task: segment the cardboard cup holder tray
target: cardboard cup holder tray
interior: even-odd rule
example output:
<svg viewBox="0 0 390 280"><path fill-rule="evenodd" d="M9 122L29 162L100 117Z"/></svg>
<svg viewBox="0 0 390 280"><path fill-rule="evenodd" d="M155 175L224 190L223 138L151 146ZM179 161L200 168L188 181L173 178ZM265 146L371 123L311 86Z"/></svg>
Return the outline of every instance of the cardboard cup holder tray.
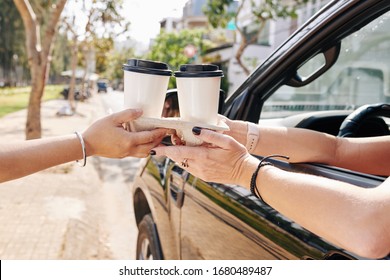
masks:
<svg viewBox="0 0 390 280"><path fill-rule="evenodd" d="M196 122L183 121L179 118L175 118L171 117L167 118L157 118L141 117L129 123L131 131L140 131L151 130L157 128L163 128L172 129L176 130L176 134L185 142L185 145L192 146L197 146L202 144L202 141L192 134L192 128L196 126L216 131L228 131L229 128L225 122L219 121L217 125L204 124Z"/></svg>

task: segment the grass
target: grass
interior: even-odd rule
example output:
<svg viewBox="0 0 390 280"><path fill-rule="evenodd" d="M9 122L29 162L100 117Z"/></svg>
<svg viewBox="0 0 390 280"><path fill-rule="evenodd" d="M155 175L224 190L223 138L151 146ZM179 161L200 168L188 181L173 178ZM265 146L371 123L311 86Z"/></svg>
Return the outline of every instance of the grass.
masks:
<svg viewBox="0 0 390 280"><path fill-rule="evenodd" d="M27 108L31 87L16 87L14 88L0 88L0 118L7 114L23 109ZM65 87L62 85L46 85L45 90L42 100L43 101L61 98L60 91Z"/></svg>

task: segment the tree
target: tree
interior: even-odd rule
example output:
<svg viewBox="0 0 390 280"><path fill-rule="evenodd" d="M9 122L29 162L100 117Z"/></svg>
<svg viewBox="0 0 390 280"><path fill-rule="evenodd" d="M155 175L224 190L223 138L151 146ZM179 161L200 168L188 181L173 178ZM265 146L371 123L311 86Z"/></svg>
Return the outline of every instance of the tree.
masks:
<svg viewBox="0 0 390 280"><path fill-rule="evenodd" d="M27 69L27 59L25 47L25 36L23 23L18 11L13 2L13 0L1 0L0 19L0 70L3 70L3 75L0 79L3 79L6 85L14 86L23 79L17 75L17 67L23 66L23 69Z"/></svg>
<svg viewBox="0 0 390 280"><path fill-rule="evenodd" d="M130 23L118 12L122 7L122 0L94 1L89 1L83 0L79 2L80 6L80 10L85 18L84 25L76 24L77 19L73 12L62 19L66 27L66 31L71 39L71 66L72 74L71 78L68 98L72 110L75 111L74 98L75 85L76 81L75 75L77 66L80 65L84 66L84 76L81 82L81 91L84 92L84 88L86 76L90 72L89 65L90 61L88 60L89 54L94 53L96 56L96 67L98 71L104 72L105 68L107 64L106 55L113 47L113 38L117 37L128 30Z"/></svg>
<svg viewBox="0 0 390 280"><path fill-rule="evenodd" d="M119 50L114 50L116 49L111 50L106 57L107 63L106 67L105 68L104 76L112 82L114 88L120 88L122 83L123 83L123 75L122 65L126 63L129 58L131 58L135 57L134 50L135 49L131 47L129 48L123 48Z"/></svg>
<svg viewBox="0 0 390 280"><path fill-rule="evenodd" d="M196 57L190 57L185 54L185 48L191 45L195 47L197 51L197 55L201 54L205 50L211 47L211 42L203 39L203 34L206 33L202 30L198 29L199 30L182 30L178 32L169 32L161 31L157 38L155 40L148 55L147 54L147 59L164 62L168 64L172 70L177 70L180 64L185 64L190 63L196 59ZM175 80L171 78L169 86L171 88L176 88Z"/></svg>
<svg viewBox="0 0 390 280"><path fill-rule="evenodd" d="M236 11L232 11L230 8L235 0L208 0L203 10L203 11L208 18L209 22L214 28L219 27L226 27L228 23L232 20L234 21L236 28L241 38L240 45L235 55L237 61L247 75L249 75L250 71L246 65L242 62L242 56L246 48L250 45L258 41L268 21L277 19L296 18L297 16L297 10L300 5L308 2L308 0L293 0L289 1L283 0L241 0ZM248 39L244 31L244 26L240 25L239 18L244 6L249 4L251 5L251 11L253 19L259 26L256 33Z"/></svg>
<svg viewBox="0 0 390 280"><path fill-rule="evenodd" d="M41 101L50 64L50 57L52 50L53 39L56 33L56 28L62 11L66 3L66 0L59 0L54 3L51 1L45 1L50 2L46 9L45 18L40 18L48 21L42 34L40 30L42 25L39 21L33 8L28 0L13 0L22 18L25 30L26 38L26 45L27 53L31 76L31 91L29 101L26 125L26 139L41 138Z"/></svg>

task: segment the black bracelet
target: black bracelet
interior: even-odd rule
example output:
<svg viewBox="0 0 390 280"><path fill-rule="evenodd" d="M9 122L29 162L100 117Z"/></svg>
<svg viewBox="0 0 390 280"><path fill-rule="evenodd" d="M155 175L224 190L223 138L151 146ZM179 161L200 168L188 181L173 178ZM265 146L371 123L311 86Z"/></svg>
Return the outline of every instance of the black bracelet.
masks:
<svg viewBox="0 0 390 280"><path fill-rule="evenodd" d="M256 180L258 175L258 173L262 166L271 165L273 164L269 162L266 162L264 161L270 158L280 157L281 158L289 159L289 157L288 156L278 155L270 155L261 159L258 165L251 178L250 186L250 190L253 195L257 198L261 200L262 202L266 204L262 198L256 184Z"/></svg>

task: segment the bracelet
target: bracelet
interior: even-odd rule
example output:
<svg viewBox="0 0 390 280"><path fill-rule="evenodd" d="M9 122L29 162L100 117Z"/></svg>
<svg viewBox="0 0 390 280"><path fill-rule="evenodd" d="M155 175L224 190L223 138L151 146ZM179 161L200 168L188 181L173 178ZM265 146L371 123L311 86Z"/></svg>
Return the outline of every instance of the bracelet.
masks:
<svg viewBox="0 0 390 280"><path fill-rule="evenodd" d="M259 138L259 127L255 124L251 122L248 122L247 125L247 140L246 147L249 153L252 153L255 148L257 145Z"/></svg>
<svg viewBox="0 0 390 280"><path fill-rule="evenodd" d="M251 178L250 185L250 190L253 195L260 200L265 204L266 204L262 198L256 184L256 180L258 175L259 170L264 166L270 165L274 165L272 163L264 161L270 158L280 157L281 158L289 159L289 157L288 156L278 155L270 155L261 159L258 165Z"/></svg>
<svg viewBox="0 0 390 280"><path fill-rule="evenodd" d="M82 136L79 132L76 131L75 133L80 141L82 147L83 157L83 163L79 163L81 162L78 160L75 161L79 164L79 166L83 167L86 166L86 151L85 144L84 140Z"/></svg>

